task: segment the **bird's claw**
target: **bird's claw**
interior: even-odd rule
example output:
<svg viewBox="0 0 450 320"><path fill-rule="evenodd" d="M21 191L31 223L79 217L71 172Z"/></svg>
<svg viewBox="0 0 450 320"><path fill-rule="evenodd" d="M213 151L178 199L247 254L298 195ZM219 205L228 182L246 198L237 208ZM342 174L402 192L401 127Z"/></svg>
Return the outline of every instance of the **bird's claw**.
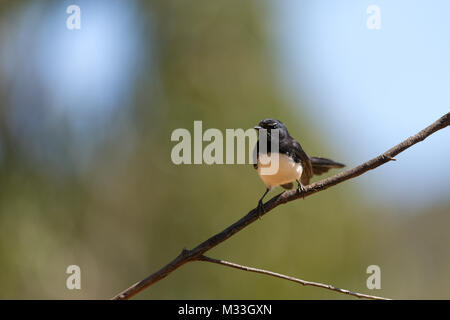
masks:
<svg viewBox="0 0 450 320"><path fill-rule="evenodd" d="M305 196L306 190L299 182L298 186L297 190L296 190L298 194L300 194L304 200Z"/></svg>

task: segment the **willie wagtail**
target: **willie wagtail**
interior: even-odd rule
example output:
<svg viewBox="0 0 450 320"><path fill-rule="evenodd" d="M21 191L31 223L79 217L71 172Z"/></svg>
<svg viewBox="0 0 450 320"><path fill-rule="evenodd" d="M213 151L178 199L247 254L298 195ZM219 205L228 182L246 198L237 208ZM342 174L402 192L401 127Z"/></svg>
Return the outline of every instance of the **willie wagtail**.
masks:
<svg viewBox="0 0 450 320"><path fill-rule="evenodd" d="M275 187L280 186L286 189L292 189L294 185L294 181L298 183L297 191L301 193L305 191L304 186L308 185L310 180L313 175L319 175L326 172L331 168L340 168L345 167L345 165L326 158L316 157L309 157L295 139L291 137L286 127L281 121L274 119L266 119L261 121L258 125L254 127L259 133L260 128L267 130L267 148L260 152L259 147L259 139L256 145L256 150L257 160L254 166L266 186L266 190L258 203L258 210L260 215L264 210L263 199L270 190ZM261 172L264 166L270 166L266 157L271 155L271 130L277 129L279 142L278 166L278 170L272 174L265 174ZM266 160L262 161L264 157ZM263 151L266 151L264 155Z"/></svg>

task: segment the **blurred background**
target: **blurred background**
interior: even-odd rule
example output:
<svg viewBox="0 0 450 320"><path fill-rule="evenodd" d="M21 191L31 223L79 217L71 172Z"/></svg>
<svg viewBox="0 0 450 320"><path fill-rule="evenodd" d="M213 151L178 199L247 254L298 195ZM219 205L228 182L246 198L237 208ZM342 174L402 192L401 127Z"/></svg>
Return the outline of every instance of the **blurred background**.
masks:
<svg viewBox="0 0 450 320"><path fill-rule="evenodd" d="M171 161L171 132L179 127L193 131L193 120L203 120L203 128L251 128L263 118L274 117L284 121L309 155L326 156L352 167L374 157L435 121L449 110L450 60L448 1L340 1L142 1L108 0L35 1L1 0L0 5L0 270L0 299L108 299L166 264L185 247L190 249L236 221L254 207L265 188L251 165L174 165ZM448 130L442 130L398 156L396 161L306 199L282 206L209 252L210 256L356 291L393 298L450 298L450 212L448 159L450 155ZM344 295L196 261L186 265L135 297L138 299L350 299ZM66 267L75 264L81 267L81 290L66 289ZM370 264L381 267L381 290L368 290L366 269ZM81 29L68 30L66 8L74 4L81 8ZM368 5L379 6L380 29L368 29Z"/></svg>

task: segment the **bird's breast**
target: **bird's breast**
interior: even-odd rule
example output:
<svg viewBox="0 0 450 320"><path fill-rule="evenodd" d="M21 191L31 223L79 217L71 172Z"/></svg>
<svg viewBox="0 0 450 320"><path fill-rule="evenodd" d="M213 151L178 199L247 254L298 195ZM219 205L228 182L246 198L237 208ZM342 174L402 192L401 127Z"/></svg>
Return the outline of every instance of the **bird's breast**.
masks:
<svg viewBox="0 0 450 320"><path fill-rule="evenodd" d="M269 154L259 154L258 161L258 173L261 178L266 186L266 187L271 188L299 180L302 174L303 169L301 163L296 163L290 156L283 154L278 154L278 161L276 161L277 157L276 158L277 153L272 156Z"/></svg>

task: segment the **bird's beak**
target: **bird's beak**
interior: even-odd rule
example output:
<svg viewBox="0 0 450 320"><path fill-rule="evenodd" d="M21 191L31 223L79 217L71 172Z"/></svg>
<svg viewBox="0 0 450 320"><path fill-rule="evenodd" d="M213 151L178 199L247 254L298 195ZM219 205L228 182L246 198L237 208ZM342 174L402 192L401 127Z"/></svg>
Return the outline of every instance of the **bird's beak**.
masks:
<svg viewBox="0 0 450 320"><path fill-rule="evenodd" d="M256 126L254 126L255 131L256 130L258 130L262 129L262 127L258 125Z"/></svg>

